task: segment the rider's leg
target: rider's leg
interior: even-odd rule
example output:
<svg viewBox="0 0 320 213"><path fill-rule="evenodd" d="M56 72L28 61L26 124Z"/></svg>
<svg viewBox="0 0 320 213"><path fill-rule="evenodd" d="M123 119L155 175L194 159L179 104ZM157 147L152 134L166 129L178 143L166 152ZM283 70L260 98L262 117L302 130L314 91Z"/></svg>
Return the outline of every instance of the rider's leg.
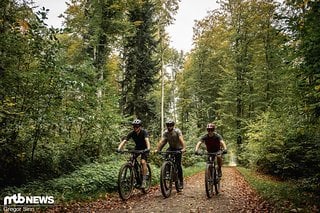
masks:
<svg viewBox="0 0 320 213"><path fill-rule="evenodd" d="M145 188L146 186L146 182L147 176L146 178L147 172L147 163L146 159L141 158L143 159L141 159L142 170L142 174L143 178L142 181L141 188Z"/></svg>
<svg viewBox="0 0 320 213"><path fill-rule="evenodd" d="M178 172L178 176L180 183L180 184L179 188L182 189L183 189L183 184L184 186L183 181L183 171L181 163L182 158L182 154L181 153L177 155L176 158L177 168Z"/></svg>
<svg viewBox="0 0 320 213"><path fill-rule="evenodd" d="M145 177L147 173L147 163L145 159L141 159L142 171L142 175Z"/></svg>
<svg viewBox="0 0 320 213"><path fill-rule="evenodd" d="M222 170L221 169L223 161L221 156L217 156L218 168L218 173L221 178L222 175Z"/></svg>

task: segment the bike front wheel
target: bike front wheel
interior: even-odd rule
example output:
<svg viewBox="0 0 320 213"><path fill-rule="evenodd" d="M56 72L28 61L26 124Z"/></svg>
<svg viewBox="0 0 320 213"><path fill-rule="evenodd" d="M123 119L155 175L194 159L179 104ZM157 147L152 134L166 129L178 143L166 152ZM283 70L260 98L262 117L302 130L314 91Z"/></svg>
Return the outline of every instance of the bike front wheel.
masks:
<svg viewBox="0 0 320 213"><path fill-rule="evenodd" d="M160 175L160 186L162 194L165 198L168 198L171 194L172 189L172 185L173 179L172 181L173 175L173 166L169 161L165 161L162 165Z"/></svg>
<svg viewBox="0 0 320 213"><path fill-rule="evenodd" d="M119 195L122 200L126 200L131 196L133 189L133 178L134 180L133 167L128 163L127 163L123 165L122 166L119 171L118 178L118 189Z"/></svg>
<svg viewBox="0 0 320 213"><path fill-rule="evenodd" d="M218 174L218 167L216 167L214 171L214 179L215 193L218 194L220 193L220 178Z"/></svg>
<svg viewBox="0 0 320 213"><path fill-rule="evenodd" d="M214 169L212 165L206 165L205 176L205 188L207 197L210 198L212 197L214 192L213 193L213 189L214 181L213 172L212 170Z"/></svg>
<svg viewBox="0 0 320 213"><path fill-rule="evenodd" d="M146 181L146 187L142 189L143 193L148 193L151 187L152 176L151 169L151 168L149 164L147 164L147 168Z"/></svg>

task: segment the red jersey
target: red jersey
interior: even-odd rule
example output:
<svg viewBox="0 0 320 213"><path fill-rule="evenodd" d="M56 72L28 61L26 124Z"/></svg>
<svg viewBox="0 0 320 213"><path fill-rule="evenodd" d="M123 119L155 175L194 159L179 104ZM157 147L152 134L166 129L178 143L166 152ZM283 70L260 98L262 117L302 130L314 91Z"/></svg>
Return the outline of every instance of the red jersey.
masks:
<svg viewBox="0 0 320 213"><path fill-rule="evenodd" d="M214 133L213 136L210 137L208 134L204 135L201 139L201 141L205 143L206 147L208 152L216 152L220 150L221 149L220 144L220 143L222 139L222 138L218 133Z"/></svg>

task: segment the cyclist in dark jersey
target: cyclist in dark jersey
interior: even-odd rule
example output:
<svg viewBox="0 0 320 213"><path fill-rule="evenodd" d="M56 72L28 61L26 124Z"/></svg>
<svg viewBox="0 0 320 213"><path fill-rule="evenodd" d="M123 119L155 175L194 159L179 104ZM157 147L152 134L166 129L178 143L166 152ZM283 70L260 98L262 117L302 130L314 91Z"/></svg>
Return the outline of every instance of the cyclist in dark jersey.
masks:
<svg viewBox="0 0 320 213"><path fill-rule="evenodd" d="M158 144L156 149L155 152L161 151L164 146L168 143L169 145L168 151L180 151L185 152L186 148L182 133L180 129L175 127L175 122L172 120L168 120L166 123L167 128L163 133L162 137ZM181 154L177 154L176 162L177 162L178 175L180 182L179 188L181 192L183 189L183 172L181 162L182 158L182 154L180 153Z"/></svg>
<svg viewBox="0 0 320 213"><path fill-rule="evenodd" d="M141 154L141 162L142 166L143 182L142 180L141 188L145 188L146 184L147 163L148 154L150 149L150 145L148 132L144 129L142 127L142 121L138 119L137 119L132 122L133 127L133 131L130 132L119 145L118 148L118 152L122 149L126 142L130 140L131 138L135 143L135 149L138 150L145 150L145 152Z"/></svg>
<svg viewBox="0 0 320 213"><path fill-rule="evenodd" d="M204 143L205 143L207 150L208 153L216 152L222 149L224 154L227 153L227 148L225 143L222 137L217 133L215 131L216 128L214 124L210 123L207 125L207 129L208 133L201 137L200 141L197 144L195 148L195 152L198 153L198 150L201 144ZM217 158L219 170L219 175L222 176L221 168L222 164L222 158L220 154Z"/></svg>

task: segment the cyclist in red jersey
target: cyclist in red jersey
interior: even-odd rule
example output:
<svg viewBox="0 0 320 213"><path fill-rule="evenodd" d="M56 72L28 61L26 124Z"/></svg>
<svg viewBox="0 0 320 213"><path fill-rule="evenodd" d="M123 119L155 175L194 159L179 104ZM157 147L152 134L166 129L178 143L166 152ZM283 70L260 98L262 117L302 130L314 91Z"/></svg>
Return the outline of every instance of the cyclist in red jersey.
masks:
<svg viewBox="0 0 320 213"><path fill-rule="evenodd" d="M204 143L205 143L207 150L207 152L211 153L216 152L220 150L223 150L223 153L226 154L227 152L227 148L225 143L222 137L216 132L215 131L216 127L213 123L209 123L207 126L207 131L208 133L201 137L200 141L197 144L195 148L195 152L198 153L198 150L201 144ZM218 154L217 158L219 170L219 175L222 176L221 168L222 166L222 156Z"/></svg>

